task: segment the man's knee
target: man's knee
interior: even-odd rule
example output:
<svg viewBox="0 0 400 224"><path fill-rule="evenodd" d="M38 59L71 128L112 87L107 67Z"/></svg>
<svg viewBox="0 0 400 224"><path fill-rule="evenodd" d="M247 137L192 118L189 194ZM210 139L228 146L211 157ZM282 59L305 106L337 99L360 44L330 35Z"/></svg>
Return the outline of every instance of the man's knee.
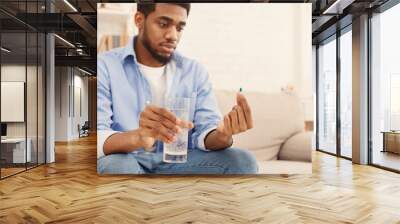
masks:
<svg viewBox="0 0 400 224"><path fill-rule="evenodd" d="M97 160L97 172L100 174L138 174L143 172L140 166L135 158L132 154L119 153L117 154L113 154L107 155L102 157Z"/></svg>
<svg viewBox="0 0 400 224"><path fill-rule="evenodd" d="M236 148L230 148L224 150L227 157L229 166L227 172L229 174L254 174L258 173L258 165L257 161L255 157L250 151Z"/></svg>

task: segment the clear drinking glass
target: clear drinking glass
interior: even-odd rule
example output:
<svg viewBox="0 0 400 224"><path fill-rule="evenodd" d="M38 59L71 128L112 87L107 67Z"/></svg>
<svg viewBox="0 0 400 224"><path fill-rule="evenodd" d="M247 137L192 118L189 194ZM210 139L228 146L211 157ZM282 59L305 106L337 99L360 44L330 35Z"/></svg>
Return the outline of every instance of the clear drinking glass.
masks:
<svg viewBox="0 0 400 224"><path fill-rule="evenodd" d="M169 163L184 163L187 161L188 139L188 128L181 128L181 132L177 134L177 140L169 144L165 143L164 144L163 157L163 161ZM166 101L166 106L171 112L175 114L176 117L182 120L187 121L189 120L190 98L167 98Z"/></svg>

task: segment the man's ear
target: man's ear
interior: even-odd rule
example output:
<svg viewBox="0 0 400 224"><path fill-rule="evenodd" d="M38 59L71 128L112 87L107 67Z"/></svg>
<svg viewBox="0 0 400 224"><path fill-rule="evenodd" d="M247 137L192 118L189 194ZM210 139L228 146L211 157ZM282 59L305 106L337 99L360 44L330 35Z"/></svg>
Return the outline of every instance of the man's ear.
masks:
<svg viewBox="0 0 400 224"><path fill-rule="evenodd" d="M145 18L144 14L140 12L136 12L134 16L134 20L135 24L139 30L143 29L144 25Z"/></svg>

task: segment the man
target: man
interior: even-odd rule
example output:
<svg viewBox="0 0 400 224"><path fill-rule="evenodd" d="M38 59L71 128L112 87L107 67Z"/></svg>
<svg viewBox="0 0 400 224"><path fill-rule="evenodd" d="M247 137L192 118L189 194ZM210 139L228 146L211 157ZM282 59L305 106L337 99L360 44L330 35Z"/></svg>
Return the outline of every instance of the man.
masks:
<svg viewBox="0 0 400 224"><path fill-rule="evenodd" d="M252 128L253 124L250 108L243 94L237 93L237 103L230 112L223 117L219 113L217 104L205 69L198 63L179 54L175 49L182 35L190 9L190 3L169 3L149 4L139 3L134 19L139 33L126 47L112 50L103 54L98 57L98 157L98 173L129 174L155 173L172 174L255 174L258 169L256 160L250 152L240 149L230 148L233 143L232 136ZM183 128L189 128L189 149L186 163L163 163L162 158L163 143L170 143L176 139L176 134ZM189 121L180 120L171 112L163 107L166 97L190 97L192 102L190 112Z"/></svg>

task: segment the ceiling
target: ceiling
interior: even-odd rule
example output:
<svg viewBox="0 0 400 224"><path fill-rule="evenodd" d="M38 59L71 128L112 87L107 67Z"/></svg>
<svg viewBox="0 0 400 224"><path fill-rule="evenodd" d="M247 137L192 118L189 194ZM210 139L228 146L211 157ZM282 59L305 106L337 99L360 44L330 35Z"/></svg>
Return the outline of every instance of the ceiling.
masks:
<svg viewBox="0 0 400 224"><path fill-rule="evenodd" d="M339 30L351 24L353 17L356 17L363 13L372 12L387 2L389 0L319 0L313 1L312 34L313 40L313 44L317 44L326 39L334 34Z"/></svg>
<svg viewBox="0 0 400 224"><path fill-rule="evenodd" d="M25 63L26 60L37 57L37 52L43 48L44 44L37 44L37 35L46 32L53 32L57 35L55 39L55 58L56 66L60 65L77 66L93 74L96 74L96 28L97 24L96 11L97 1L89 0L47 0L47 6L45 0L40 1L36 0L0 0L0 25L2 32L2 45L11 51L1 60L12 63ZM44 37L40 36L38 40L41 41ZM3 51L1 55L5 55Z"/></svg>

